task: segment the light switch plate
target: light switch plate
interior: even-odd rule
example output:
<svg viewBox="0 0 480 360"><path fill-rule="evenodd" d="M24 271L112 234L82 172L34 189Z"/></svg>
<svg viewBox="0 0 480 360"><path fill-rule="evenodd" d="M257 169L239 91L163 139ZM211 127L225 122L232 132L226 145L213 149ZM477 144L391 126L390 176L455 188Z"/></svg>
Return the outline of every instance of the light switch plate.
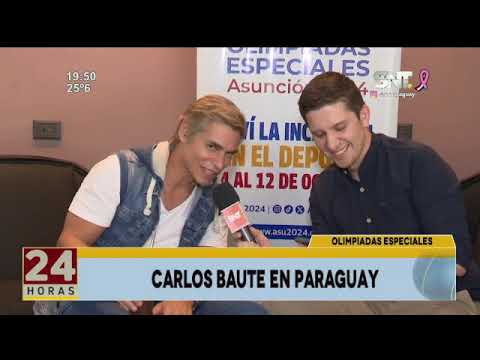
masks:
<svg viewBox="0 0 480 360"><path fill-rule="evenodd" d="M61 122L57 121L43 121L33 120L33 139L38 140L38 139L55 140L61 140Z"/></svg>

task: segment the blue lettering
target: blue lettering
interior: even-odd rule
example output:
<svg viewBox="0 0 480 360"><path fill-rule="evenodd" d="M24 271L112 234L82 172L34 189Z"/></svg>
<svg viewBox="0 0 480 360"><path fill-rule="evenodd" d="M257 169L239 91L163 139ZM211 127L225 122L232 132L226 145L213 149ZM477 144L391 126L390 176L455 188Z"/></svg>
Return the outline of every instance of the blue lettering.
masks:
<svg viewBox="0 0 480 360"><path fill-rule="evenodd" d="M312 141L309 130L308 125L305 123L296 123L298 122L292 123L287 122L285 123L284 140L287 141L302 141L300 140L308 141Z"/></svg>
<svg viewBox="0 0 480 360"><path fill-rule="evenodd" d="M331 50L329 49L333 49L328 47L326 48L325 49L325 55L335 55L339 52L340 48L336 47L337 48L332 48L336 50Z"/></svg>
<svg viewBox="0 0 480 360"><path fill-rule="evenodd" d="M346 54L347 53L352 53L355 57L357 54L354 48L352 47L346 47L345 49L344 47L341 53L342 56Z"/></svg>
<svg viewBox="0 0 480 360"><path fill-rule="evenodd" d="M300 141L301 139L301 130L302 124L300 123L291 123L291 138L290 140L296 141Z"/></svg>
<svg viewBox="0 0 480 360"><path fill-rule="evenodd" d="M325 72L325 70L321 59L316 59L314 65L311 70L310 73L310 75L314 75L317 73L321 74Z"/></svg>
<svg viewBox="0 0 480 360"><path fill-rule="evenodd" d="M366 47L368 48L361 48L359 49L364 51L360 51L359 50L358 55L362 56L366 56L370 54L370 48Z"/></svg>
<svg viewBox="0 0 480 360"><path fill-rule="evenodd" d="M308 141L312 141L312 139L308 134L310 133L309 130L308 126L305 124L303 124L303 140Z"/></svg>
<svg viewBox="0 0 480 360"><path fill-rule="evenodd" d="M244 137L244 139L246 139L248 133L249 140L253 140L254 138L254 129L255 125L254 121L256 117L255 115L252 115L251 120L246 122L246 129Z"/></svg>
<svg viewBox="0 0 480 360"><path fill-rule="evenodd" d="M361 70L365 70L362 72L357 72L357 75L360 76L368 76L369 74L369 69L368 64L369 66L369 60L362 60L357 63L357 67ZM362 66L364 64L368 67L362 67Z"/></svg>
<svg viewBox="0 0 480 360"><path fill-rule="evenodd" d="M284 59L280 58L277 58L273 60L273 74L285 74L284 63Z"/></svg>
<svg viewBox="0 0 480 360"><path fill-rule="evenodd" d="M342 73L346 76L353 76L356 74L352 71L353 69L352 63L353 64L355 64L355 60L343 60L342 63ZM350 71L352 72L349 72Z"/></svg>
<svg viewBox="0 0 480 360"><path fill-rule="evenodd" d="M251 58L244 58L243 57L242 62L243 67L241 72L245 74L250 74L254 73L255 69L254 65L247 63L250 63L255 59Z"/></svg>
<svg viewBox="0 0 480 360"><path fill-rule="evenodd" d="M305 75L310 73L309 69L311 69L311 63L310 58L306 58L305 60L304 58L303 67L303 74Z"/></svg>
<svg viewBox="0 0 480 360"><path fill-rule="evenodd" d="M238 68L238 64L239 58L233 58L229 57L228 59L227 57L227 73L229 74L233 74L231 73L237 74L239 73ZM233 69L233 67L237 67L237 69Z"/></svg>
<svg viewBox="0 0 480 360"><path fill-rule="evenodd" d="M268 136L266 134L265 123L260 121L259 126L259 140L279 140L279 136L278 125L275 121L270 124L270 128Z"/></svg>
<svg viewBox="0 0 480 360"><path fill-rule="evenodd" d="M268 69L270 66L270 62L268 58L258 58L257 61L257 66L256 73L259 74L263 71L262 70Z"/></svg>
<svg viewBox="0 0 480 360"><path fill-rule="evenodd" d="M269 140L279 140L279 136L278 125L276 122L273 122L271 125L269 137Z"/></svg>
<svg viewBox="0 0 480 360"><path fill-rule="evenodd" d="M287 69L289 73L293 75L297 75L301 74L301 70L296 71L292 69L292 63L296 63L301 64L301 60L297 59L293 59L289 61L288 61L287 65Z"/></svg>
<svg viewBox="0 0 480 360"><path fill-rule="evenodd" d="M242 47L236 48L229 47L228 50L233 53L238 53L242 52L243 48Z"/></svg>
<svg viewBox="0 0 480 360"><path fill-rule="evenodd" d="M259 139L262 140L269 140L268 136L265 135L264 130L264 125L266 125L262 122L260 122L260 134Z"/></svg>

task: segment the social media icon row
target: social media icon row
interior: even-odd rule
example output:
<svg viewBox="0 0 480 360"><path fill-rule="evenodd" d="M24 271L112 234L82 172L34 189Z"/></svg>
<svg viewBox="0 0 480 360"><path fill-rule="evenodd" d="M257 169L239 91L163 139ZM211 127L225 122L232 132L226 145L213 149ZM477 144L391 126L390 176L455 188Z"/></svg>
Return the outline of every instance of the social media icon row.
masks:
<svg viewBox="0 0 480 360"><path fill-rule="evenodd" d="M272 209L275 214L278 214L282 212L282 211L287 214L292 214L294 210L296 214L302 214L305 212L305 208L303 205L299 205L295 206L295 208L291 205L285 205L282 209L282 206L277 204L275 205L274 205Z"/></svg>

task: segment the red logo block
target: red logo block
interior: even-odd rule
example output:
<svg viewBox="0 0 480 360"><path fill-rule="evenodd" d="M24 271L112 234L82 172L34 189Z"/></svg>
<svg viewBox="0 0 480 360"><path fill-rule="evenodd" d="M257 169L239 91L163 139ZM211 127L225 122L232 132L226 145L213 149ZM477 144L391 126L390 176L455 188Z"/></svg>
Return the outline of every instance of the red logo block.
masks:
<svg viewBox="0 0 480 360"><path fill-rule="evenodd" d="M240 203L241 202L237 202L224 209L222 212L226 223L232 233L236 232L242 228L250 224L246 215Z"/></svg>
<svg viewBox="0 0 480 360"><path fill-rule="evenodd" d="M23 300L54 299L69 298L77 295L78 268L77 267L77 248L23 248Z"/></svg>

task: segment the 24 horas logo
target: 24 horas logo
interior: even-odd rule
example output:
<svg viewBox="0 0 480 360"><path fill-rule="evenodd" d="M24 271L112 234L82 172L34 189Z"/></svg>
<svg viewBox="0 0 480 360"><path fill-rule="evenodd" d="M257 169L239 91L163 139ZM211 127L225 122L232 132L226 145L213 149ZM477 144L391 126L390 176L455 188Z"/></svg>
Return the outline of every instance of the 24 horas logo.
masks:
<svg viewBox="0 0 480 360"><path fill-rule="evenodd" d="M23 300L53 300L74 299L78 297L78 273L77 248L23 248Z"/></svg>

